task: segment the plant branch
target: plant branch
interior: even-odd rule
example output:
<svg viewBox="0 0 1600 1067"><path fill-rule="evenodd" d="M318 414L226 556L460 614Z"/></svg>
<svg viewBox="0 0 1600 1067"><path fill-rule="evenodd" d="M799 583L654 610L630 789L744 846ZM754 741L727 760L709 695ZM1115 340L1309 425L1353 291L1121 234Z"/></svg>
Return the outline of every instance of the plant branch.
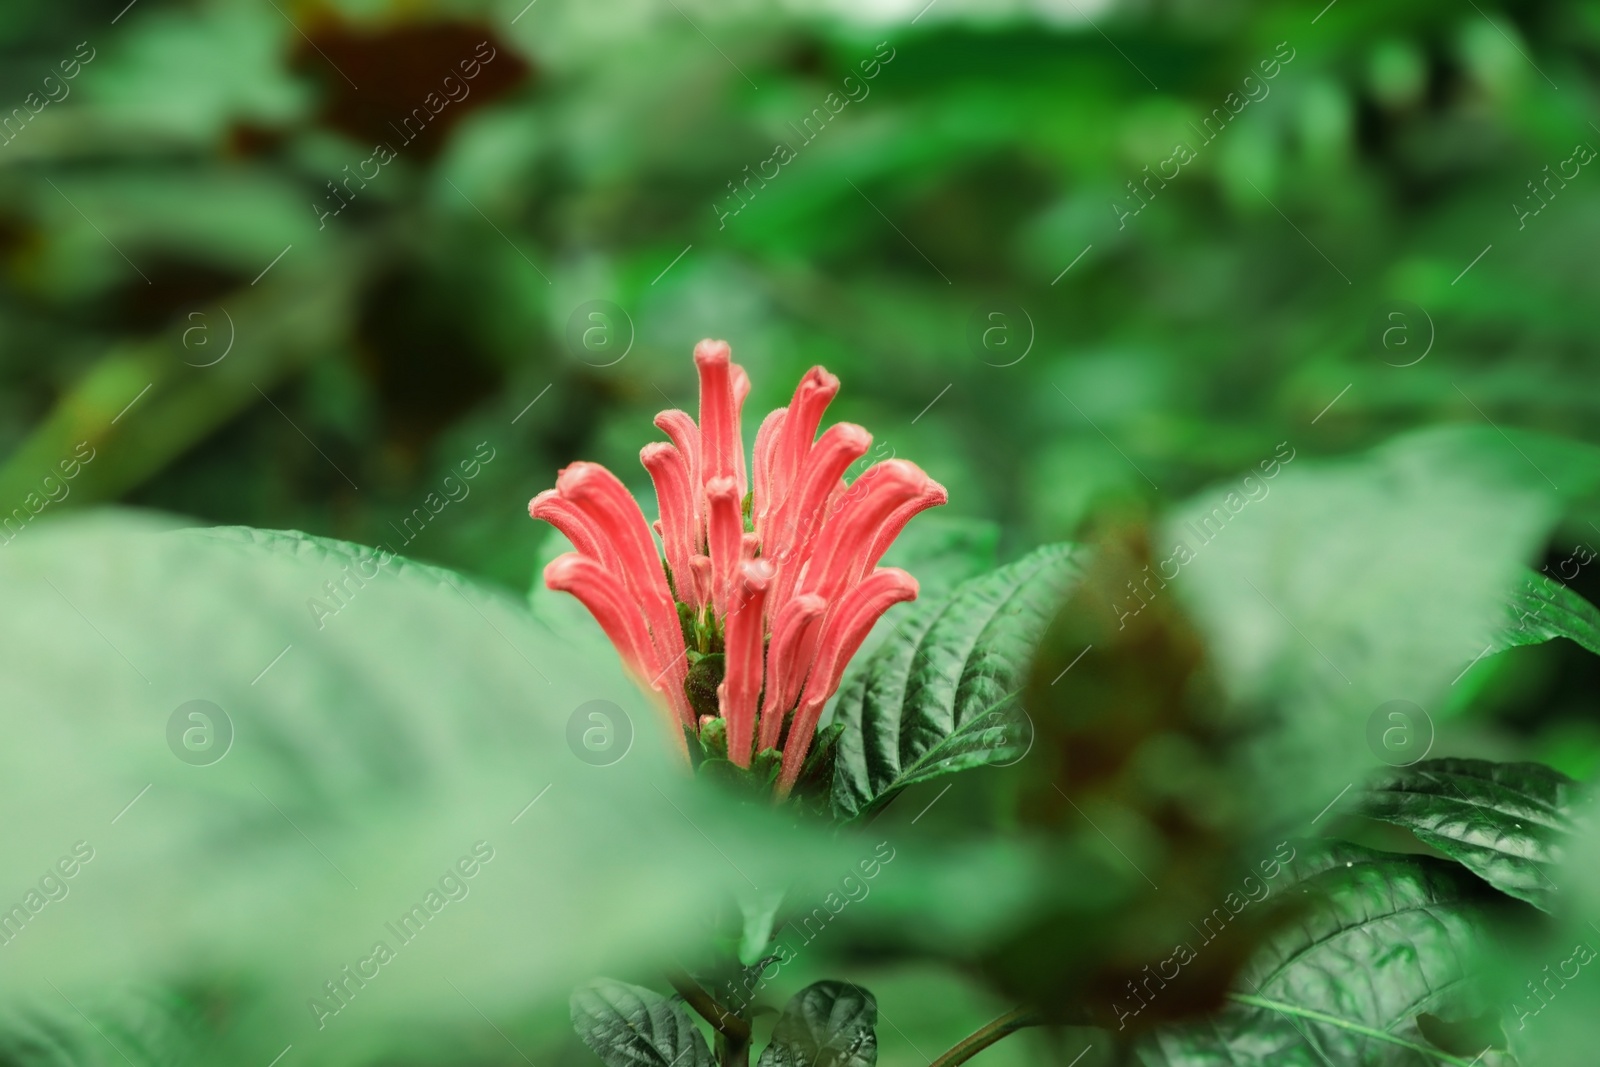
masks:
<svg viewBox="0 0 1600 1067"><path fill-rule="evenodd" d="M668 972L668 980L676 992L720 1034L726 1037L748 1042L751 1032L750 1023L730 1008L724 1005L684 971Z"/></svg>
<svg viewBox="0 0 1600 1067"><path fill-rule="evenodd" d="M1035 1010L1024 1008L1018 1008L997 1018L958 1043L932 1063L929 1067L956 1067L1008 1035L1021 1029L1040 1024L1041 1020Z"/></svg>

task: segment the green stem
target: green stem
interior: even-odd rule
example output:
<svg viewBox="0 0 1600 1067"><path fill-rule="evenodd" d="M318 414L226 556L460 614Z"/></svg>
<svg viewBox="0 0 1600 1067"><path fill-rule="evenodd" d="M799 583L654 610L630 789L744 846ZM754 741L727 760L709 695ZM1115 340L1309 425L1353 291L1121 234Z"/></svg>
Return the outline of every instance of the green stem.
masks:
<svg viewBox="0 0 1600 1067"><path fill-rule="evenodd" d="M712 1026L717 1035L718 1060L722 1067L747 1067L751 1042L750 1021L724 1005L685 972L670 972L668 979L674 990Z"/></svg>
<svg viewBox="0 0 1600 1067"><path fill-rule="evenodd" d="M997 1018L958 1043L933 1062L929 1067L956 1067L1010 1034L1027 1027L1038 1025L1042 1021L1032 1009L1018 1008Z"/></svg>
<svg viewBox="0 0 1600 1067"><path fill-rule="evenodd" d="M1434 1048L1427 1047L1401 1038L1393 1034L1321 1012L1255 996L1240 994L1229 994L1229 999L1242 1004L1276 1011L1286 1016L1295 1016L1335 1026L1354 1033L1409 1049L1455 1067L1474 1067L1476 1061L1469 1062Z"/></svg>

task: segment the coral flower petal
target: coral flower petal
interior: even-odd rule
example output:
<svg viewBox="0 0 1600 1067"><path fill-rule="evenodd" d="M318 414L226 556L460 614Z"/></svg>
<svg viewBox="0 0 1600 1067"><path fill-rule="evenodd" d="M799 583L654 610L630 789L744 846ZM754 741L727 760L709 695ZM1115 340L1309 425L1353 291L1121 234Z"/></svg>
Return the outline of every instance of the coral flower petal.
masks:
<svg viewBox="0 0 1600 1067"><path fill-rule="evenodd" d="M825 704L837 688L845 665L858 649L877 620L894 604L915 599L918 589L917 581L906 572L891 567L876 571L853 589L833 607L824 621L813 664L784 749L778 791L780 797L787 795L800 774L818 720Z"/></svg>

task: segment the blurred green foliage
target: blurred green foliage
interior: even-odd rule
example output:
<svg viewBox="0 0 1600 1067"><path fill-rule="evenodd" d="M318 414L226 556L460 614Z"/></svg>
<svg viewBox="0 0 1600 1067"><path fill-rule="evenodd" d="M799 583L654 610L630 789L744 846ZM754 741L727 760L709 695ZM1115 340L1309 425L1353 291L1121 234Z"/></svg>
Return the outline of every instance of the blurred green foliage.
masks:
<svg viewBox="0 0 1600 1067"><path fill-rule="evenodd" d="M745 432L819 361L844 380L835 409L950 487L951 539L1008 559L1108 520L1169 530L1198 516L1287 444L1302 467L1378 446L1403 431L1470 424L1467 470L1410 464L1403 450L1285 480L1193 573L1197 612L1234 682L1275 715L1281 731L1226 765L1255 783L1229 802L1256 837L1322 805L1357 764L1366 707L1427 676L1448 754L1544 759L1582 779L1600 766L1596 663L1566 642L1512 650L1456 674L1451 655L1520 561L1600 601L1600 567L1565 565L1600 541L1589 459L1570 466L1514 426L1600 444L1600 344L1592 327L1592 249L1600 238L1600 177L1575 162L1600 139L1592 118L1600 13L1572 4L1093 4L1080 0L739 4L610 0L77 0L0 10L0 509L15 581L100 560L61 589L124 645L158 622L194 650L156 672L174 704L210 676L263 726L292 711L255 781L407 888L432 875L401 847L419 824L447 856L460 818L542 786L515 757L561 742L509 717L541 624L561 631L554 682L581 700L613 666L561 604L463 609L462 592L360 607L361 637L330 637L319 674L287 697L257 698L245 682L305 625L302 578L276 569L272 612L240 625L264 593L234 569L142 556L80 531L45 551L60 513L112 501L219 524L305 530L448 567L522 598L548 545L521 509L572 458L597 459L646 486L635 457L659 408L695 406L690 346L703 335L727 338L754 381ZM629 862L575 836L545 857L616 877L616 898L590 902L525 856L519 878L547 896L500 897L438 964L472 995L445 1008L399 978L331 1063L401 1046L428 1063L440 1016L479 1035L460 1062L514 1062L472 1002L572 1063L589 1062L551 998L613 959L639 966L694 940L660 919L723 883L659 857L657 911L642 911ZM244 767L232 765L208 818L147 800L183 827L150 834L121 894L47 958L61 982L132 958L189 981L192 961L217 961L210 1008L238 1028L226 1039L265 1063L294 1004L251 1000L251 983L315 987L329 960L262 946L317 943L347 912L264 916L252 933L227 924L270 900L326 901L343 883L289 860L265 897L218 873L215 906L169 930L125 916L160 914L162 859L242 834L267 865L300 839L255 838ZM884 893L885 957L833 948L783 977L784 995L824 976L865 982L879 995L884 1063L922 1062L1007 1006L964 965L910 968L900 958L953 899L1015 906L1056 868L1009 854L986 866L943 857ZM48 614L11 618L8 711L27 719L57 711L88 634L38 583L6 587L8 600ZM911 789L884 823L895 834L1040 829L1027 804L976 775ZM126 765L102 780L91 761L69 785L15 783L73 803L7 838L7 855L54 856L77 812L119 806L142 785ZM1359 697L1329 695L1324 667L1275 616L1361 664ZM92 717L34 739L57 758L118 747ZM78 678L77 706L154 715L122 690L133 678ZM1079 917L1119 915L1128 891L1062 883ZM541 909L533 960L495 952L525 906ZM809 838L772 863L787 876L845 861ZM460 659L450 679L394 674L422 646ZM996 1047L984 1062L1038 1062L1051 1039L1029 1033ZM922 575L930 598L976 570L929 553ZM644 789L594 809L613 830L656 802ZM342 707L341 749L321 764L301 747ZM1568 996L1534 1043L1591 1025ZM426 755L460 741L473 755L428 781ZM447 745L433 716L461 706L478 715ZM413 723L370 748L343 731ZM1600 914L1591 895L1562 919L1575 934ZM494 966L471 981L456 966L478 949ZM1237 573L1253 573L1266 595L1235 599ZM1530 973L1571 948L1526 949ZM145 782L179 773L160 747ZM425 1004L417 1027L385 1031ZM484 632L491 614L518 642Z"/></svg>

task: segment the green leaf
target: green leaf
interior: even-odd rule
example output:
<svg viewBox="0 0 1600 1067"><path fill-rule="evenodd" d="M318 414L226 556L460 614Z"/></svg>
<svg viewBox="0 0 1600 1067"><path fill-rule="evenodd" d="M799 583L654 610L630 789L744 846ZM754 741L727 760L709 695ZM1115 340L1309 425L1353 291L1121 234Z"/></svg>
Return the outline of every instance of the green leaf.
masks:
<svg viewBox="0 0 1600 1067"><path fill-rule="evenodd" d="M1014 728L1016 694L1023 684L1032 652L1069 587L1080 575L1080 548L1067 544L1047 545L1011 565L962 583L947 601L927 606L899 623L879 648L860 665L840 696L833 721L845 725L839 743L833 790L835 812L846 818L877 811L907 786L960 770L1018 758L1026 751L1029 733Z"/></svg>
<svg viewBox="0 0 1600 1067"><path fill-rule="evenodd" d="M179 998L160 991L120 989L66 1001L64 994L46 993L47 1000L10 1006L0 1014L0 1062L16 1067L174 1067L195 1062L193 1034L200 1029L194 1009Z"/></svg>
<svg viewBox="0 0 1600 1067"><path fill-rule="evenodd" d="M1504 621L1506 597L1560 514L1559 502L1501 441L1512 462L1495 458L1492 432L1430 432L1396 439L1362 456L1334 461L1297 457L1285 441L1276 477L1251 475L1204 491L1180 509L1154 540L1154 596L1178 594L1206 639L1208 661L1238 713L1240 741L1233 749L1239 777L1259 799L1252 808L1274 819L1309 818L1373 763L1363 727L1388 701L1405 698L1432 713L1448 701L1453 683ZM1123 596L1116 610L1136 612L1151 590Z"/></svg>
<svg viewBox="0 0 1600 1067"><path fill-rule="evenodd" d="M1471 1061L1432 1047L1419 1028L1416 1017L1426 1013L1448 1018L1477 1013L1484 1006L1475 959L1490 944L1487 932L1500 910L1515 906L1456 864L1428 857L1386 854L1341 842L1303 842L1288 869L1291 884L1284 890L1287 906L1302 909L1248 964L1226 1007L1203 1021L1158 1029L1142 1039L1138 1050L1146 1067L1325 1067L1329 1064L1395 1067L1448 1064L1464 1067ZM1207 951L1199 936L1187 947L1198 955ZM1140 1004L1130 994L1126 1005L1134 1015Z"/></svg>
<svg viewBox="0 0 1600 1067"><path fill-rule="evenodd" d="M821 981L806 987L789 1001L775 1026L772 1041L759 1058L757 1067L873 1067L877 1060L876 1018L877 1006L874 996L862 987L837 981Z"/></svg>
<svg viewBox="0 0 1600 1067"><path fill-rule="evenodd" d="M647 966L699 946L699 930L681 919L740 884L773 888L854 862L854 854L756 804L730 805L672 758L668 722L619 671L613 650L586 654L515 599L479 588L456 574L301 535L252 530L162 532L143 518L100 514L57 520L0 549L0 708L10 709L8 742L0 751L0 807L34 814L0 826L0 859L14 877L0 910L60 891L52 873L77 854L65 899L47 901L3 947L0 1005L54 990L88 1010L97 990L125 980L224 990L223 1012L208 1015L204 1062L264 1062L291 1043L328 1063L485 1061L503 1053L472 1049L476 1035L504 1045L491 1025L531 1027L530 1006L565 1005L575 985L600 971ZM632 744L598 767L571 741L569 728L597 700ZM194 701L210 702L208 734L232 740L201 761L172 728L191 729ZM411 939L389 930L425 900L429 929ZM419 1048L417 1033L450 1034L450 1048ZM128 924L127 915L161 912L161 924ZM377 943L394 959L372 977ZM537 953L508 950L508 929Z"/></svg>
<svg viewBox="0 0 1600 1067"><path fill-rule="evenodd" d="M715 1067L715 1062L703 1036L693 1022L680 997L665 997L649 989L603 978L574 991L570 1004L572 1024L583 1041L608 1067Z"/></svg>
<svg viewBox="0 0 1600 1067"><path fill-rule="evenodd" d="M1560 863L1563 844L1574 830L1570 812L1577 784L1557 771L1536 763L1502 763L1472 759L1427 760L1383 775L1356 797L1355 811L1405 828L1426 844L1455 859L1496 888L1550 912L1556 888L1545 868Z"/></svg>
<svg viewBox="0 0 1600 1067"><path fill-rule="evenodd" d="M1524 576L1525 580L1512 595L1508 604L1508 622L1494 636L1485 654L1502 651L1511 647L1537 644L1564 636L1592 653L1600 654L1600 610L1567 586L1544 575L1528 570Z"/></svg>

